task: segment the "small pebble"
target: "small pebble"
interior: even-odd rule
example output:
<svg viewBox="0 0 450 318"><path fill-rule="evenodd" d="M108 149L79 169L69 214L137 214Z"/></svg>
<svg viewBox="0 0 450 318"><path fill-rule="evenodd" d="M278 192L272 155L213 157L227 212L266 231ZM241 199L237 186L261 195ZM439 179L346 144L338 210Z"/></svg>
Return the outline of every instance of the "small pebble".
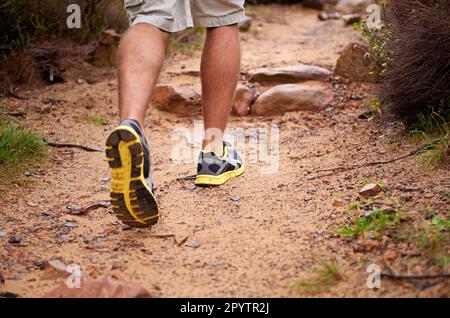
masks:
<svg viewBox="0 0 450 318"><path fill-rule="evenodd" d="M186 246L190 247L195 249L200 247L201 245L200 243L196 242L189 242L191 243L187 243Z"/></svg>
<svg viewBox="0 0 450 318"><path fill-rule="evenodd" d="M47 262L43 260L38 260L40 261L37 261L34 263L36 267L40 269L41 270L45 269L47 266Z"/></svg>
<svg viewBox="0 0 450 318"><path fill-rule="evenodd" d="M22 242L23 238L23 237L19 235L14 235L16 236L12 236L9 240L9 243L13 244L17 244Z"/></svg>
<svg viewBox="0 0 450 318"><path fill-rule="evenodd" d="M234 195L236 196L232 196L231 199L231 200L236 201L240 201L241 200L241 196L239 195Z"/></svg>
<svg viewBox="0 0 450 318"><path fill-rule="evenodd" d="M69 228L73 228L77 227L77 224L74 222L68 222L64 223L64 226Z"/></svg>
<svg viewBox="0 0 450 318"><path fill-rule="evenodd" d="M27 205L31 207L36 207L39 205L36 203L31 201L27 201Z"/></svg>

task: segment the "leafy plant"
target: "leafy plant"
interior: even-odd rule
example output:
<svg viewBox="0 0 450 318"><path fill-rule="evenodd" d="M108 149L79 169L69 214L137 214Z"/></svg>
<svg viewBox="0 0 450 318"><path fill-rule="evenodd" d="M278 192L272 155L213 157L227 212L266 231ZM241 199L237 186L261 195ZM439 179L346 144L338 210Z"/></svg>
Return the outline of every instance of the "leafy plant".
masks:
<svg viewBox="0 0 450 318"><path fill-rule="evenodd" d="M362 236L369 233L377 238L380 238L383 232L388 229L395 227L401 220L400 212L396 211L394 212L388 211L382 208L375 208L371 211L367 211L366 215L356 218L353 225L346 225L339 231L338 235L345 237L357 237Z"/></svg>
<svg viewBox="0 0 450 318"><path fill-rule="evenodd" d="M388 43L393 37L393 29L387 25L383 25L379 28L370 28L365 21L354 23L354 30L361 32L362 36L370 46L370 50L364 57L370 61L372 70L372 75L379 79L385 76L393 61L392 53L388 47Z"/></svg>

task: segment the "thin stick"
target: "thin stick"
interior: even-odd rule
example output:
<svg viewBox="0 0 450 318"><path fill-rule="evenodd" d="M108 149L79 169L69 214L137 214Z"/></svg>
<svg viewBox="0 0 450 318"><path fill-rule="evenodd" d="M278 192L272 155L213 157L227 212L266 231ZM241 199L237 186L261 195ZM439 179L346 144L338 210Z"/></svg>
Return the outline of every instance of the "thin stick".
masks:
<svg viewBox="0 0 450 318"><path fill-rule="evenodd" d="M398 275L386 273L381 273L381 277L384 277L397 280L422 280L427 279L446 278L450 278L450 274L449 274L443 273L445 274L429 275L417 276L411 275L413 276L407 275Z"/></svg>
<svg viewBox="0 0 450 318"><path fill-rule="evenodd" d="M88 152L102 152L102 150L93 148L86 146L77 144L65 143L61 143L49 142L45 141L48 146L58 148L78 148L84 150Z"/></svg>
<svg viewBox="0 0 450 318"><path fill-rule="evenodd" d="M369 162L361 164L355 164L354 166L350 167L337 167L325 169L322 169L315 172L329 172L329 173L318 175L308 179L308 180L312 180L332 175L342 172L365 167L377 165L386 164L392 163L409 157L415 156L421 152L422 150L427 148L431 146L431 144L427 143L405 155L395 158L389 160L377 161Z"/></svg>
<svg viewBox="0 0 450 318"><path fill-rule="evenodd" d="M33 98L31 97L26 97L18 95L15 91L13 86L11 84L8 91L8 92L11 96L17 99L22 100L28 100Z"/></svg>

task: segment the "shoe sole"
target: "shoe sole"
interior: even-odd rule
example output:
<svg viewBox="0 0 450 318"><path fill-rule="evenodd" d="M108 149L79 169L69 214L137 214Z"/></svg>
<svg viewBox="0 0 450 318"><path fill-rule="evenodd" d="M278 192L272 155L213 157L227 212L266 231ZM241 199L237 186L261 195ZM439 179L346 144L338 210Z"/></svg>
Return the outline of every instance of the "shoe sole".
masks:
<svg viewBox="0 0 450 318"><path fill-rule="evenodd" d="M110 193L112 208L117 218L123 223L129 226L136 227L148 227L154 225L159 219L158 205L155 197L145 181L143 163L143 147L137 134L133 129L127 126L118 126L110 135L107 140L105 152L111 171L112 176L111 195Z"/></svg>
<svg viewBox="0 0 450 318"><path fill-rule="evenodd" d="M198 175L196 176L195 185L203 186L217 186L225 184L228 181L233 178L240 176L245 170L244 164L238 169L230 171L227 172L217 176L207 175Z"/></svg>

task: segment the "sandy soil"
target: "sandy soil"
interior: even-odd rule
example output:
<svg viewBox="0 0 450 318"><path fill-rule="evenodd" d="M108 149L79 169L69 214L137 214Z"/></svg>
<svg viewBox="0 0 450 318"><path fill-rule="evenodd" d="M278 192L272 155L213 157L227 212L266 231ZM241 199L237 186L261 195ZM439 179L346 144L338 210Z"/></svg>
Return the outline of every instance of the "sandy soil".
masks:
<svg viewBox="0 0 450 318"><path fill-rule="evenodd" d="M232 119L229 127L266 127L276 123L280 129L279 169L275 174L265 175L260 173L263 162L250 163L243 176L219 188L195 188L191 182L176 179L195 173L195 162L176 164L168 159L176 141L170 137L175 128L193 128L193 121L150 109L146 133L152 148L153 170L162 217L161 222L151 229L138 230L127 228L120 224L109 209L100 208L79 216L71 215L71 209L109 198L109 169L103 153L91 153L76 149L51 149L52 157L32 173L29 187L13 189L0 202L0 230L8 234L0 240L0 272L7 282L0 284L0 291L10 291L22 296L39 297L58 285L65 278L37 267L36 262L57 258L68 264L79 264L86 278L112 275L140 284L157 297L279 297L324 296L341 297L448 296L448 282L440 281L425 287L411 282L383 280L381 290L371 290L366 287L366 267L371 262L403 272L418 273L438 271L423 258L414 256L418 248L408 243L397 244L384 237L378 248L369 253L356 253L353 248L356 240L339 238L333 233L355 215L341 207L332 207L337 198L347 204L357 197L361 178L381 180L391 187L391 196L400 199L410 195L403 208L414 216L424 203L432 204L440 214L448 211L448 200L438 195L449 190L449 167L428 170L412 157L390 164L362 168L314 179L320 169L391 158L405 154L419 146L400 133L396 126L378 126L375 122L357 118L372 102L374 86L341 83L336 85L337 95L334 109L321 113L292 113L270 118L245 117ZM13 99L7 100L7 109L25 109L27 125L40 132L50 141L76 143L102 148L107 134L117 123L117 84L111 71L106 80L93 84L70 82L30 92L35 98L27 101ZM342 47L359 36L349 27L344 27L342 21L318 22L316 12L295 7L271 7L277 20L262 16L255 20L252 31L242 34L243 57L242 70L267 65L282 66L299 62L312 63L332 68ZM297 281L311 275L315 267L325 262L337 262L343 279L325 291L312 294L295 288ZM175 55L168 60L160 82L198 83L198 78L176 74L183 69L199 69L199 52L190 57ZM64 99L44 114L37 112L44 98ZM89 119L92 115L107 118L107 125L95 126ZM384 256L387 249L399 250L399 256L388 261ZM7 243L11 235L23 235L22 244ZM362 101L349 100L349 95L361 95ZM407 193L400 189L402 185L416 189ZM66 222L74 222L77 227L67 228Z"/></svg>

